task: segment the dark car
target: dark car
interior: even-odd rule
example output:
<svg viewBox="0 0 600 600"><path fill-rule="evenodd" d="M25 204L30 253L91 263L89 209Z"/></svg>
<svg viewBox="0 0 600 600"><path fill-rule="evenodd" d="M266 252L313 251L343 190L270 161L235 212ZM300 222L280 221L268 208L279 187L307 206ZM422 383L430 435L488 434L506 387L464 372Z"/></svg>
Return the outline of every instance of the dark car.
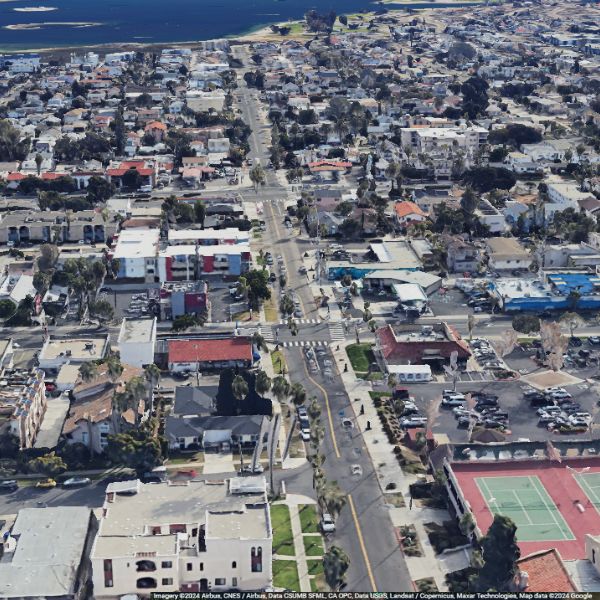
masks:
<svg viewBox="0 0 600 600"><path fill-rule="evenodd" d="M580 349L578 352L579 356L586 358L590 357L591 354L590 350L584 349Z"/></svg>
<svg viewBox="0 0 600 600"><path fill-rule="evenodd" d="M18 488L18 484L16 480L3 480L5 481L0 481L0 493L3 492L13 492L17 490Z"/></svg>
<svg viewBox="0 0 600 600"><path fill-rule="evenodd" d="M579 347L583 345L583 341L579 337L573 336L569 338L569 346L574 347Z"/></svg>
<svg viewBox="0 0 600 600"><path fill-rule="evenodd" d="M534 407L538 407L547 405L547 400L546 398L543 394L539 393L534 394L536 395L532 395L527 398L530 402L530 406Z"/></svg>

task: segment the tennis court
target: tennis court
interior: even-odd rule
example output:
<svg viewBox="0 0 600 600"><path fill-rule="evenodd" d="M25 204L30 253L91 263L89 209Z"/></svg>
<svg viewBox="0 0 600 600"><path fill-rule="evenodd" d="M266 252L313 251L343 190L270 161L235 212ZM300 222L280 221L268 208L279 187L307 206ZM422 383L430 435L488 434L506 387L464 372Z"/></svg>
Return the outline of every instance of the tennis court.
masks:
<svg viewBox="0 0 600 600"><path fill-rule="evenodd" d="M511 518L517 526L517 537L519 542L560 541L576 540L576 538L559 511L560 506L555 505L538 476L489 476L473 478L490 511L495 514L500 514ZM600 473L599 478L596 482L598 494L600 494Z"/></svg>
<svg viewBox="0 0 600 600"><path fill-rule="evenodd" d="M594 507L600 512L600 472L582 473L573 472L573 475L577 482L583 490Z"/></svg>

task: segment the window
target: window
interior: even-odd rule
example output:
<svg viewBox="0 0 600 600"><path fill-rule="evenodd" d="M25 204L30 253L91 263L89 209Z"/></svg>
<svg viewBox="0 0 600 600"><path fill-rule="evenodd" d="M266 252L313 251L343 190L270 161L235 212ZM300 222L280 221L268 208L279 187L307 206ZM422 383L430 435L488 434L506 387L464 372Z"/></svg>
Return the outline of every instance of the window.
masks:
<svg viewBox="0 0 600 600"><path fill-rule="evenodd" d="M104 579L104 583L105 587L113 587L112 559L106 559L103 561Z"/></svg>
<svg viewBox="0 0 600 600"><path fill-rule="evenodd" d="M151 535L160 535L161 533L161 526L153 526L151 529Z"/></svg>
<svg viewBox="0 0 600 600"><path fill-rule="evenodd" d="M161 568L172 568L172 561L162 561L161 564Z"/></svg>
<svg viewBox="0 0 600 600"><path fill-rule="evenodd" d="M595 564L595 549L592 549L592 563Z"/></svg>
<svg viewBox="0 0 600 600"><path fill-rule="evenodd" d="M232 562L232 567L233 569L237 568L237 562L235 561Z"/></svg>
<svg viewBox="0 0 600 600"><path fill-rule="evenodd" d="M262 547L257 548L253 547L251 549L251 572L262 572Z"/></svg>
<svg viewBox="0 0 600 600"><path fill-rule="evenodd" d="M215 578L215 585L218 586L224 586L226 583L226 579L224 578Z"/></svg>
<svg viewBox="0 0 600 600"><path fill-rule="evenodd" d="M162 585L173 585L173 578L162 578Z"/></svg>
<svg viewBox="0 0 600 600"><path fill-rule="evenodd" d="M202 571L204 570L204 563L201 562L199 566L199 570Z"/></svg>
<svg viewBox="0 0 600 600"><path fill-rule="evenodd" d="M186 567L187 571L192 571L193 565L192 563L187 563Z"/></svg>
<svg viewBox="0 0 600 600"><path fill-rule="evenodd" d="M237 577L233 577L232 580L232 587L237 587L238 583L238 579Z"/></svg>

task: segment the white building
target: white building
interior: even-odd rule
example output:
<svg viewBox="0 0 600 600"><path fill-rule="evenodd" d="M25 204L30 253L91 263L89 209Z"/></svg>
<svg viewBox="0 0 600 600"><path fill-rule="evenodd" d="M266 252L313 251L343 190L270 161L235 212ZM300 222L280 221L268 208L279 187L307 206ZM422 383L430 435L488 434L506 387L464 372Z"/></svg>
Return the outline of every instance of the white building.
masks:
<svg viewBox="0 0 600 600"><path fill-rule="evenodd" d="M122 363L141 368L154 362L154 349L157 335L156 318L149 319L123 319L118 339L118 346L120 354L120 359Z"/></svg>
<svg viewBox="0 0 600 600"><path fill-rule="evenodd" d="M479 219L481 223L487 226L492 234L504 233L507 228L506 220L504 214L490 203L487 199L481 199L478 205L474 212Z"/></svg>
<svg viewBox="0 0 600 600"><path fill-rule="evenodd" d="M486 240L489 258L489 267L493 270L527 270L531 266L532 260L532 256L521 245L516 238L509 238L499 237L497 238L490 238Z"/></svg>
<svg viewBox="0 0 600 600"><path fill-rule="evenodd" d="M482 127L471 127L467 128L461 127L425 127L419 124L419 126L400 129L401 136L402 148L407 146L419 153L427 153L441 149L452 150L458 148L473 152L477 150L487 142L488 130Z"/></svg>
<svg viewBox="0 0 600 600"><path fill-rule="evenodd" d="M269 505L266 498L266 483L263 477L247 477L223 481L188 481L181 483L142 484L139 480L113 483L108 486L98 533L91 553L94 595L99 600L117 599L127 594L145 595L149 592L180 592L221 591L234 588L245 591L260 591L272 585L272 534Z"/></svg>
<svg viewBox="0 0 600 600"><path fill-rule="evenodd" d="M38 357L38 363L40 368L46 370L50 369L57 370L63 365L68 363L73 364L81 364L85 362L100 360L104 358L108 351L109 347L109 339L107 335L103 337L87 338L79 338L75 339L71 338L60 339L49 337L46 340Z"/></svg>
<svg viewBox="0 0 600 600"><path fill-rule="evenodd" d="M577 184L573 182L558 182L556 183L548 183L547 188L548 202L544 203L544 216L546 224L552 221L556 212L561 212L571 208L577 212L580 211L579 201L594 199L593 193L580 191Z"/></svg>
<svg viewBox="0 0 600 600"><path fill-rule="evenodd" d="M156 260L160 235L160 229L125 229L120 232L112 256L119 261L118 279L141 279L152 282L156 273Z"/></svg>

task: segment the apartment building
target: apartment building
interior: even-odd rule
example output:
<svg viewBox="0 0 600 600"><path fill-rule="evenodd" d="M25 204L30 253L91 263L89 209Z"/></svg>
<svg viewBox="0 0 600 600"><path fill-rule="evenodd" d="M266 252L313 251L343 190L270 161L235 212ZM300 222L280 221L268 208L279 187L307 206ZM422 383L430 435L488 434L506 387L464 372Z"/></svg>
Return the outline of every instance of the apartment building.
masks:
<svg viewBox="0 0 600 600"><path fill-rule="evenodd" d="M266 483L263 477L246 477L217 481L195 481L143 484L138 480L112 483L107 487L98 534L91 553L94 593L97 600L113 600L128 594L144 596L152 592L186 592L238 590L263 590L272 585L272 533L269 506L266 496Z"/></svg>
<svg viewBox="0 0 600 600"><path fill-rule="evenodd" d="M46 410L47 404L45 384L45 372L40 369L33 369L29 377L25 378L20 377L8 378L6 386L0 390L0 412L10 413L10 432L19 439L20 448L30 448L34 446L37 434L40 429Z"/></svg>

